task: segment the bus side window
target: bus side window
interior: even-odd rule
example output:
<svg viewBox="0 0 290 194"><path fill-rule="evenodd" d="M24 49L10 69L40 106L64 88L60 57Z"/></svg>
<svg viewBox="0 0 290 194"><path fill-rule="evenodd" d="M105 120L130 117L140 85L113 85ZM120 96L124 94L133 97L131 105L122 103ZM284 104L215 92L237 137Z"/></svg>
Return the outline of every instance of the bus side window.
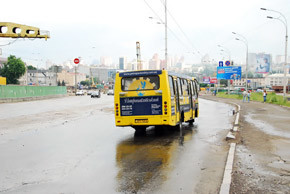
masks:
<svg viewBox="0 0 290 194"><path fill-rule="evenodd" d="M193 92L192 83L193 82L189 81L189 86L188 84L189 88L189 96L193 97Z"/></svg>
<svg viewBox="0 0 290 194"><path fill-rule="evenodd" d="M125 90L124 83L124 79L121 79L121 90L124 91Z"/></svg>
<svg viewBox="0 0 290 194"><path fill-rule="evenodd" d="M183 81L184 83L183 87L184 85L184 94L185 96L189 96L189 87L188 82L185 78Z"/></svg>
<svg viewBox="0 0 290 194"><path fill-rule="evenodd" d="M193 84L195 88L195 96L198 97L198 86L196 81L195 80Z"/></svg>
<svg viewBox="0 0 290 194"><path fill-rule="evenodd" d="M178 90L179 94L179 96L183 96L182 89L182 85L181 87L182 83L181 85L181 79L179 78L177 78L178 88L179 92Z"/></svg>
<svg viewBox="0 0 290 194"><path fill-rule="evenodd" d="M191 81L192 89L192 96L196 97L196 89L194 81Z"/></svg>
<svg viewBox="0 0 290 194"><path fill-rule="evenodd" d="M169 80L170 92L171 96L175 96L175 92L174 88L173 77L172 76L168 76Z"/></svg>

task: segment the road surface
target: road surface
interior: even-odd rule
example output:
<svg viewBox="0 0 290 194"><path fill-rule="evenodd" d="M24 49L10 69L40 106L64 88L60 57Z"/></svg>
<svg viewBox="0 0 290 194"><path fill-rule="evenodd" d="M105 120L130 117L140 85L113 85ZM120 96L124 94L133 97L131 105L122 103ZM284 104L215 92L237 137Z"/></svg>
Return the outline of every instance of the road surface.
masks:
<svg viewBox="0 0 290 194"><path fill-rule="evenodd" d="M192 126L184 124L184 138L182 142L178 131L166 130L162 132L152 127L148 129L145 135L136 135L134 130L130 127L118 128L114 126L113 101L113 96L103 96L98 99L92 99L88 96L69 97L37 101L14 103L0 104L0 151L1 155L0 166L0 193L85 193L217 193L222 182L223 172L229 146L225 140L225 136L232 126L233 118L232 111L233 107L227 104L200 99L200 116Z"/></svg>

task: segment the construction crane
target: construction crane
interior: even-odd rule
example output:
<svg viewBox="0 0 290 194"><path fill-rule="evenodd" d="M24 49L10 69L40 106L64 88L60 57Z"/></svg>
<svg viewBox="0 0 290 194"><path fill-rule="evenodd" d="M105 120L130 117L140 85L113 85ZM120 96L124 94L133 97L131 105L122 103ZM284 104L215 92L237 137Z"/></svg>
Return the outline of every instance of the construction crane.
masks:
<svg viewBox="0 0 290 194"><path fill-rule="evenodd" d="M49 31L41 31L39 28L25 25L8 22L0 22L0 37L7 38L45 38L46 41L49 37L50 39Z"/></svg>
<svg viewBox="0 0 290 194"><path fill-rule="evenodd" d="M140 42L137 41L136 43L136 47L137 59L137 70L142 70L141 56L140 49Z"/></svg>
<svg viewBox="0 0 290 194"><path fill-rule="evenodd" d="M94 77L92 75L92 71L90 67L90 71L91 83L91 88L96 88L96 85L94 81Z"/></svg>

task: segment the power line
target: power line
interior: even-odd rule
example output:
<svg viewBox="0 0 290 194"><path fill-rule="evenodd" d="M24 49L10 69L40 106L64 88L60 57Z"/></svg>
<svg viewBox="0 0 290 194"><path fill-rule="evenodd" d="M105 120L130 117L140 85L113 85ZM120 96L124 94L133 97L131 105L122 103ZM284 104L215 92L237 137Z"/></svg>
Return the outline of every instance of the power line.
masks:
<svg viewBox="0 0 290 194"><path fill-rule="evenodd" d="M172 29L168 27L168 24L167 27L168 29L172 34L181 44L181 45L185 47L187 51L191 50L187 48L186 44L182 41L178 37L173 31ZM146 0L144 0L145 3L151 10L155 15L162 25L163 23L164 25L164 22L161 18L154 10L148 3Z"/></svg>
<svg viewBox="0 0 290 194"><path fill-rule="evenodd" d="M164 23L164 22L154 10L148 3L146 0L144 0L145 3L151 10L159 20L163 23Z"/></svg>
<svg viewBox="0 0 290 194"><path fill-rule="evenodd" d="M173 20L180 30L184 36L191 45L201 56L202 58L202 55L199 51L194 45L187 35L181 27L177 21L171 13L167 7L166 8L169 14ZM165 7L164 1L160 0L160 1Z"/></svg>

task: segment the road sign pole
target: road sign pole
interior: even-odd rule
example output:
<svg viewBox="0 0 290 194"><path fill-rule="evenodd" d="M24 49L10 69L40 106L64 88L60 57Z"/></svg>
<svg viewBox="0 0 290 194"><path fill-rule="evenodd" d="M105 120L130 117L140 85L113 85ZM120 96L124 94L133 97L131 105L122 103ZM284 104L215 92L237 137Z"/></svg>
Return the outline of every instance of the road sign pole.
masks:
<svg viewBox="0 0 290 194"><path fill-rule="evenodd" d="M77 91L77 66L76 65L80 62L79 58L75 58L74 60L75 66L75 95Z"/></svg>
<svg viewBox="0 0 290 194"><path fill-rule="evenodd" d="M77 88L77 75L76 71L77 67L75 65L75 94L76 96Z"/></svg>
<svg viewBox="0 0 290 194"><path fill-rule="evenodd" d="M218 93L220 85L220 79L218 79L217 89L217 93Z"/></svg>
<svg viewBox="0 0 290 194"><path fill-rule="evenodd" d="M230 78L228 81L228 96L230 93Z"/></svg>

